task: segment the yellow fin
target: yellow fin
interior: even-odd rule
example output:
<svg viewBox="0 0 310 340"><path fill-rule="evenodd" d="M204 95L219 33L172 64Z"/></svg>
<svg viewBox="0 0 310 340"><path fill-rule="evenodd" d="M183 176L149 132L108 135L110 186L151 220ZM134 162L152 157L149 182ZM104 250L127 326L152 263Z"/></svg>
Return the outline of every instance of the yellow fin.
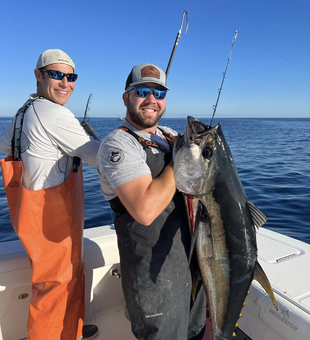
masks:
<svg viewBox="0 0 310 340"><path fill-rule="evenodd" d="M258 281L268 294L272 301L277 311L278 309L277 304L275 298L272 288L268 279L262 268L258 262L256 262L255 270L253 280L254 278L257 282Z"/></svg>
<svg viewBox="0 0 310 340"><path fill-rule="evenodd" d="M197 290L199 283L201 279L200 276L198 272L195 272L193 279L192 288L192 301L194 302L196 300Z"/></svg>

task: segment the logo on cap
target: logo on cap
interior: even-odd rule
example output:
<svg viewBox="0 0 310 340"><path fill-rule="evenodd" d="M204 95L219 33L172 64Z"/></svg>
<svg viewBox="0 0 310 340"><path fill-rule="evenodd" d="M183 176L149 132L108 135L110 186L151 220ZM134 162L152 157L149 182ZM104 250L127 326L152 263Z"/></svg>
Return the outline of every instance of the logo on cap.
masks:
<svg viewBox="0 0 310 340"><path fill-rule="evenodd" d="M151 77L155 78L160 79L160 73L158 69L153 66L148 65L150 66L145 66L145 67L141 69L141 76L144 77Z"/></svg>
<svg viewBox="0 0 310 340"><path fill-rule="evenodd" d="M69 64L71 62L69 60L61 59L59 57L58 61L60 62L64 62Z"/></svg>

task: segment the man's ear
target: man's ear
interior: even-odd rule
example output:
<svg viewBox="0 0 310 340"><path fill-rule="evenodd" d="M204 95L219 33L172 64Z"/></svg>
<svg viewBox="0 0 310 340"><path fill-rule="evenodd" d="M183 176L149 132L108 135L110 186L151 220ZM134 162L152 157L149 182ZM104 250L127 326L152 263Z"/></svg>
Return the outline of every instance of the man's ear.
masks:
<svg viewBox="0 0 310 340"><path fill-rule="evenodd" d="M124 106L127 107L128 99L128 93L124 92L122 98L123 98Z"/></svg>
<svg viewBox="0 0 310 340"><path fill-rule="evenodd" d="M43 75L41 71L37 68L33 70L35 71L34 72L37 82L41 82L42 78L43 80Z"/></svg>

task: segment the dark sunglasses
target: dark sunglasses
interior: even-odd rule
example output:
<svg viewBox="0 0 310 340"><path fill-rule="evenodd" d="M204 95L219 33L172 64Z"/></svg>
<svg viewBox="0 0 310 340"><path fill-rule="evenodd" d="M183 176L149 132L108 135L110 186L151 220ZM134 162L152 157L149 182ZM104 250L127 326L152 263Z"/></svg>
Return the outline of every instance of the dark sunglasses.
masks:
<svg viewBox="0 0 310 340"><path fill-rule="evenodd" d="M43 72L47 72L50 78L57 80L61 80L65 77L67 77L67 81L70 82L75 82L77 79L78 75L73 73L69 73L67 74L60 71L52 70L39 69Z"/></svg>
<svg viewBox="0 0 310 340"><path fill-rule="evenodd" d="M137 97L146 98L150 95L151 91L153 91L153 93L154 97L158 100L162 100L165 98L167 91L166 89L162 88L151 87L146 85L137 85L139 86L132 87L127 90L126 93L134 89L135 89L135 93Z"/></svg>

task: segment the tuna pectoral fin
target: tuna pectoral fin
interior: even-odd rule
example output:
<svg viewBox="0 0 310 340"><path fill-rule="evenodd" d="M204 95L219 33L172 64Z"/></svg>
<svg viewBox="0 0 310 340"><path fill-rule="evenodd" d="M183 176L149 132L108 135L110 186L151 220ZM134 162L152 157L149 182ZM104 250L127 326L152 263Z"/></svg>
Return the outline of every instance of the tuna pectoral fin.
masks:
<svg viewBox="0 0 310 340"><path fill-rule="evenodd" d="M276 309L278 310L277 304L275 298L272 288L268 279L262 268L258 262L256 262L255 270L253 279L257 280L265 290L268 294L272 301Z"/></svg>
<svg viewBox="0 0 310 340"><path fill-rule="evenodd" d="M253 223L256 228L258 228L267 222L267 218L253 203L248 200L246 202L251 214Z"/></svg>
<svg viewBox="0 0 310 340"><path fill-rule="evenodd" d="M197 243L199 224L201 220L204 207L203 203L200 200L199 202L195 217L195 221L194 225L193 232L191 240L191 244L189 258L189 264L191 261L192 257L195 247L196 243Z"/></svg>

